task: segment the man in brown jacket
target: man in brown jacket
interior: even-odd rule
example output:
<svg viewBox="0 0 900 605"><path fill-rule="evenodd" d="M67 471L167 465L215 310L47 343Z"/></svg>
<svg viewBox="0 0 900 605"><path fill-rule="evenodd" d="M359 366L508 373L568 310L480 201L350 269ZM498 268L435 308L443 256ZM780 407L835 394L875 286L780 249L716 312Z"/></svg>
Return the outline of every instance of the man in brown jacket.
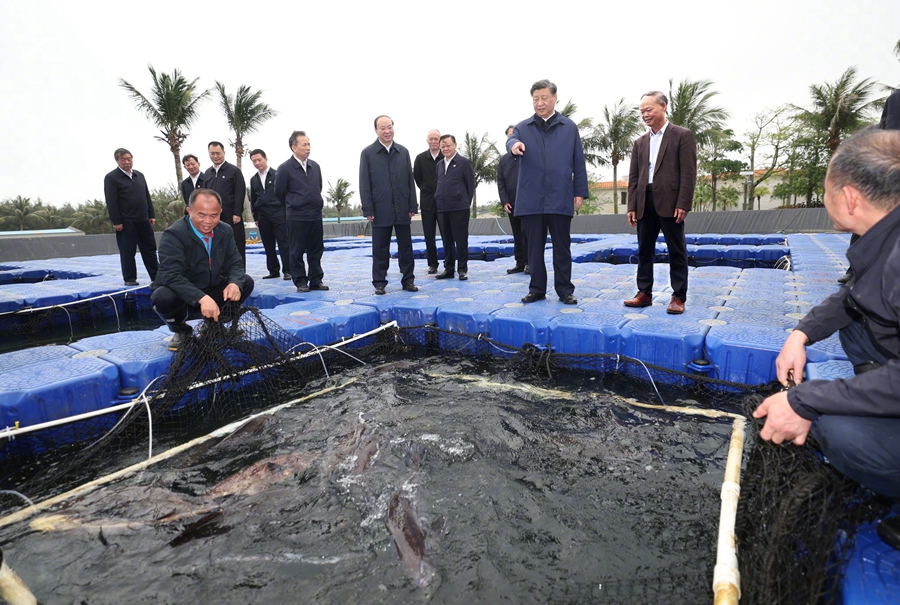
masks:
<svg viewBox="0 0 900 605"><path fill-rule="evenodd" d="M666 120L667 97L660 91L651 91L642 96L640 103L640 114L650 131L635 141L631 156L628 191L628 221L631 226L637 226L638 247L637 296L623 302L628 307L643 307L652 305L653 271L656 240L661 229L668 249L670 269L670 282L674 293L666 311L671 314L683 314L687 291L688 273L687 254L683 220L691 208L696 181L697 165L696 143L690 130L670 123Z"/></svg>

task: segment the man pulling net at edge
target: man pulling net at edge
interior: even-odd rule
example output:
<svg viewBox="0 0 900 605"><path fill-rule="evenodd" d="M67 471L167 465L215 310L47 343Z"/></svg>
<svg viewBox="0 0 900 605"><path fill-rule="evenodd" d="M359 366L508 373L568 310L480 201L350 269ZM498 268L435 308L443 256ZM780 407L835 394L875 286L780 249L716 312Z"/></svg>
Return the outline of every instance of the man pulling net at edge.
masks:
<svg viewBox="0 0 900 605"><path fill-rule="evenodd" d="M839 330L841 345L854 366L855 377L830 381L812 380L766 398L753 414L757 418L767 418L759 436L778 444L789 441L801 446L810 433L817 440L825 457L835 469L895 503L895 510L900 509L900 132L869 129L848 138L831 158L825 183L825 207L837 230L861 236L846 252L853 273L849 282L806 314L785 342L776 361L777 379L787 387L792 379L800 383L806 360L805 346L822 340ZM900 549L900 517L895 516L880 523L878 535L894 548Z"/></svg>
<svg viewBox="0 0 900 605"><path fill-rule="evenodd" d="M166 323L173 334L168 346L169 350L176 351L191 337L192 329L186 322L191 307L198 308L204 317L218 321L221 307L228 301L244 302L253 290L254 283L251 277L244 272L242 259L234 239L234 231L220 221L222 205L219 193L209 189L196 189L188 200L188 215L170 226L162 235L159 248L160 267L155 280L151 283L153 309Z"/></svg>

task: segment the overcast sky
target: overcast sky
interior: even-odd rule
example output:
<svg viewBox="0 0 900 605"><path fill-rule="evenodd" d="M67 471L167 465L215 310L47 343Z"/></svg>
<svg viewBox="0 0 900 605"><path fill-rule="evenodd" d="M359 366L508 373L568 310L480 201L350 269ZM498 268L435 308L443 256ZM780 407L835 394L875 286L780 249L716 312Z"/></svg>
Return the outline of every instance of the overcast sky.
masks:
<svg viewBox="0 0 900 605"><path fill-rule="evenodd" d="M739 135L747 130L754 113L788 102L807 104L809 84L835 81L848 66L857 66L862 76L900 85L900 64L891 52L900 35L900 9L896 0L761 0L739 3L715 1L584 3L468 1L412 2L133 2L1 0L0 7L0 117L4 141L0 148L0 199L21 195L58 205L103 198L103 176L115 166L113 151L120 146L132 150L135 168L145 174L151 188L175 181L174 161L167 145L154 139L156 131L117 84L122 77L147 95L150 89L149 63L162 73L178 68L205 89L219 79L231 93L242 83L264 91L263 99L280 113L244 142L247 148L263 147L273 168L290 157L288 138L293 129L306 130L326 182L346 178L357 191L359 150L375 140L372 121L381 112L395 119L395 140L415 154L425 149L425 133L432 127L461 138L465 131L486 133L502 148L504 126L531 116L530 84L545 77L558 84L560 104L572 98L580 107L575 118L600 117L603 107L623 98L635 104L646 89L668 89L668 78L712 79L720 95L716 100L732 113L730 125ZM216 101L207 101L181 152L199 155L203 169L210 165L205 145L214 138L227 143L231 137ZM497 199L495 185L479 186L480 203ZM243 168L247 180L255 171L247 158ZM609 180L611 169L595 169L595 174Z"/></svg>

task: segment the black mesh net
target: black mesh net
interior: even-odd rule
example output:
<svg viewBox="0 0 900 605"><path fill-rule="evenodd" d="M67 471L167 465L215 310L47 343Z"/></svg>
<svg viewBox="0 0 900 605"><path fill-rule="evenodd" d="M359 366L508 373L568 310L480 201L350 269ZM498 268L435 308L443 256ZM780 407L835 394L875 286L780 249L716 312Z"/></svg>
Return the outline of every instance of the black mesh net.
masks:
<svg viewBox="0 0 900 605"><path fill-rule="evenodd" d="M810 438L803 447L790 444L776 445L758 438L763 423L754 419L752 443L743 473L736 528L741 574L742 604L795 603L840 604L840 593L836 590L845 564L852 553L858 526L886 514L890 507L889 503L838 472L824 462L814 439ZM744 403L748 419L763 398L751 395Z"/></svg>
<svg viewBox="0 0 900 605"><path fill-rule="evenodd" d="M1 487L41 500L140 461L242 417L304 394L315 381L377 355L448 356L465 357L486 368L536 376L567 373L595 375L598 390L608 381L622 397L701 403L725 411L749 414L776 385L756 387L714 379L703 373L680 372L612 354L568 355L537 346L512 347L478 335L459 334L431 326L388 328L340 347L314 347L279 327L254 308L226 306L220 322L205 321L173 359L168 372L129 408L25 435L3 443ZM884 503L825 464L812 446L774 446L760 441L754 432L743 475L738 523L739 553L744 603L832 603L836 594L833 588L852 546L856 525L886 512ZM557 602L630 602L647 595L676 595L683 579L674 567L670 575L651 574L640 580L611 581L600 587L559 588ZM0 505L7 513L23 505L14 495L0 495Z"/></svg>

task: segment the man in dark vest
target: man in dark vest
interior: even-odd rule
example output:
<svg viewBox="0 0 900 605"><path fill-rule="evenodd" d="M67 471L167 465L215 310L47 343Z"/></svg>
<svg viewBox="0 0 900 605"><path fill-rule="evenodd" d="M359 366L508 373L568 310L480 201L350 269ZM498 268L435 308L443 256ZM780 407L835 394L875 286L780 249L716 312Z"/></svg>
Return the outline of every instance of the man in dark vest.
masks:
<svg viewBox="0 0 900 605"><path fill-rule="evenodd" d="M246 194L246 184L243 174L233 165L225 161L224 147L221 142L214 141L209 143L208 148L209 156L213 164L204 174L204 182L206 187L215 191L219 194L222 204L222 221L233 229L235 242L241 257L244 268L246 267L246 240L244 223L242 217L244 201Z"/></svg>
<svg viewBox="0 0 900 605"><path fill-rule="evenodd" d="M290 267L290 252L287 223L284 204L277 198L275 190L276 171L268 168L266 153L260 149L251 150L250 159L257 171L250 179L250 191L251 211L265 250L268 273L263 279L278 278L282 265L278 262L280 253L284 270L284 280L291 280Z"/></svg>
<svg viewBox="0 0 900 605"><path fill-rule="evenodd" d="M155 213L146 180L143 174L132 169L134 156L126 149L120 148L113 153L118 167L106 175L104 182L105 199L108 211L116 236L124 282L128 286L138 286L135 253L139 247L143 262L151 280L155 279L158 268L156 240L153 228L155 224Z"/></svg>

